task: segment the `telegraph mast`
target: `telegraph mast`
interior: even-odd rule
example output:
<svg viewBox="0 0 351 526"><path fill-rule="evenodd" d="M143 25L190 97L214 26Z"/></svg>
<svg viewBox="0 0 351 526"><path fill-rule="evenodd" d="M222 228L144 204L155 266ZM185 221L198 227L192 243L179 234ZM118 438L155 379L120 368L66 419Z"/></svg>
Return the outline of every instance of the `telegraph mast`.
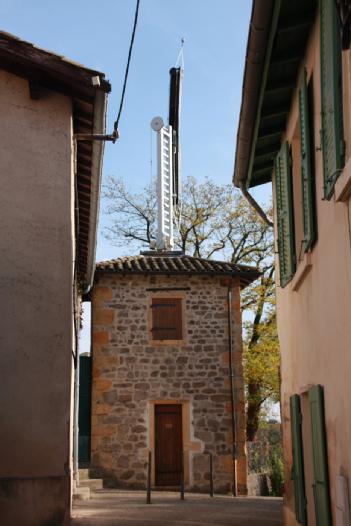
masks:
<svg viewBox="0 0 351 526"><path fill-rule="evenodd" d="M161 251L172 250L174 246L173 233L173 208L179 204L181 183L180 176L180 149L179 132L181 89L183 69L179 67L170 69L169 124L165 127L162 117L154 117L151 122L151 127L157 134L157 186L158 208L158 225L156 241L156 249Z"/></svg>

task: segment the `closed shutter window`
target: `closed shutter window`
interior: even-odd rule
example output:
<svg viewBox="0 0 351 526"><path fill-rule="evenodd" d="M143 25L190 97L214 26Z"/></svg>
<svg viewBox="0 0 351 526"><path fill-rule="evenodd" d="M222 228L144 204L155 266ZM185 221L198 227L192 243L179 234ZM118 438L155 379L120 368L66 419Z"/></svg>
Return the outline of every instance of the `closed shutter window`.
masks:
<svg viewBox="0 0 351 526"><path fill-rule="evenodd" d="M335 0L320 0L320 10L321 86L322 136L322 143L324 178L324 197L329 200L332 194L335 182L344 164L344 151L342 105L342 85L341 62L341 48L339 24Z"/></svg>
<svg viewBox="0 0 351 526"><path fill-rule="evenodd" d="M152 340L182 340L182 302L181 298L153 298L151 307L152 311Z"/></svg>
<svg viewBox="0 0 351 526"><path fill-rule="evenodd" d="M292 477L294 485L295 505L295 514L298 522L303 525L307 524L306 504L305 483L303 455L302 431L301 426L302 420L300 399L299 395L293 395L290 399L291 423L292 447L293 466L292 467Z"/></svg>
<svg viewBox="0 0 351 526"><path fill-rule="evenodd" d="M324 395L322 385L315 385L309 391L309 399L311 419L311 425L314 477L313 486L315 507L316 521L319 526L332 526L328 469L327 445L325 425L324 404Z"/></svg>
<svg viewBox="0 0 351 526"><path fill-rule="evenodd" d="M295 249L294 218L293 209L292 177L291 160L288 143L285 142L277 156L275 164L276 195L277 211L278 239L279 264L280 270L280 284L283 288L291 279L295 272L295 260L296 262Z"/></svg>
<svg viewBox="0 0 351 526"><path fill-rule="evenodd" d="M302 77L299 90L299 102L301 159L301 177L302 199L303 228L304 232L304 251L307 252L313 245L316 239L317 228L316 223L315 196L314 165L313 123L313 110L310 106L311 101L309 95L313 91L307 87L306 71L304 71Z"/></svg>

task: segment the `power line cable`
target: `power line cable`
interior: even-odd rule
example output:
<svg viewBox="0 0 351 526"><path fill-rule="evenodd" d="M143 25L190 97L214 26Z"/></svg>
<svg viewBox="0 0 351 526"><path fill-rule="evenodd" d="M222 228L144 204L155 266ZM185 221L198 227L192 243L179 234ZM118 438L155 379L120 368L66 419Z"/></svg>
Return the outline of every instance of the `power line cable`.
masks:
<svg viewBox="0 0 351 526"><path fill-rule="evenodd" d="M118 126L122 111L128 76L131 57L134 41L138 17L140 0L137 0L133 28L129 50L124 80L120 104L118 113L117 118L114 124L114 130L112 134L105 134L79 133L74 135L75 139L79 141L110 141L114 144L119 137Z"/></svg>
<svg viewBox="0 0 351 526"><path fill-rule="evenodd" d="M122 111L127 82L128 76L131 57L134 41L138 17L140 0L137 0L135 14L134 18L134 22L130 45L128 55L128 57L123 86L121 100L117 118L114 124L114 133L118 136L118 126Z"/></svg>

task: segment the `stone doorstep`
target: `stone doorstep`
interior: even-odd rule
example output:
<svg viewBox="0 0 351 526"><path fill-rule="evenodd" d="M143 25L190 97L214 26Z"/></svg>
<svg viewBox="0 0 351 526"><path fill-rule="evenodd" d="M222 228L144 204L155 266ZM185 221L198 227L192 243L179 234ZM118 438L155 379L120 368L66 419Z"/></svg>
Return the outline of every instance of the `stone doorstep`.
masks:
<svg viewBox="0 0 351 526"><path fill-rule="evenodd" d="M80 480L78 488L79 487L80 488L85 487L83 488L87 487L93 490L103 489L103 480L101 479L85 479L81 480Z"/></svg>
<svg viewBox="0 0 351 526"><path fill-rule="evenodd" d="M89 478L90 474L90 468L86 468L84 469L79 469L79 482L77 485L76 481L73 481L73 501L84 500L89 500L91 496L91 491L99 490L103 489L103 479L95 479Z"/></svg>
<svg viewBox="0 0 351 526"><path fill-rule="evenodd" d="M79 479L80 481L84 480L89 479L89 474L90 470L88 468L86 469L79 469Z"/></svg>
<svg viewBox="0 0 351 526"><path fill-rule="evenodd" d="M73 492L73 501L89 500L91 495L90 487L79 487L79 486L75 488Z"/></svg>

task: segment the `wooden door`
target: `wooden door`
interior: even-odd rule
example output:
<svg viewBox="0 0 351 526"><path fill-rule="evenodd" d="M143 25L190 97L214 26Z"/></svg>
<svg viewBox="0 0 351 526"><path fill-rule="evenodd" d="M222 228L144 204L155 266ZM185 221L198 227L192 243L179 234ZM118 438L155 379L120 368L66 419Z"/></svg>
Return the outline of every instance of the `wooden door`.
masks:
<svg viewBox="0 0 351 526"><path fill-rule="evenodd" d="M156 485L163 486L170 486L179 485L181 481L182 459L182 406L179 404L164 404L155 406L155 463Z"/></svg>

